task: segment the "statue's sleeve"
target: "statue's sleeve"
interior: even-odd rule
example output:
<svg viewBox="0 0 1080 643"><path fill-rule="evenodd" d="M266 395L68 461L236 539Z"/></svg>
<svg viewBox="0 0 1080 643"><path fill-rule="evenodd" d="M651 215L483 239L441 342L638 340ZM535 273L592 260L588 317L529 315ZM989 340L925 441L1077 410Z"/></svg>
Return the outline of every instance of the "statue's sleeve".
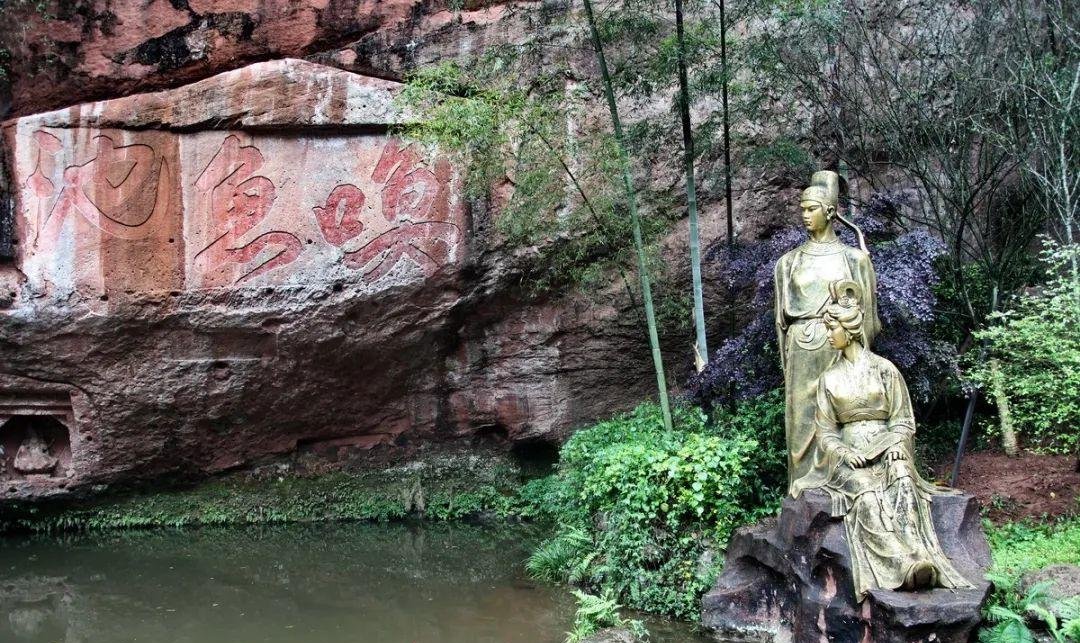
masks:
<svg viewBox="0 0 1080 643"><path fill-rule="evenodd" d="M785 267L786 254L779 259L774 267L774 303L775 325L777 333L778 345L782 369L786 371L785 337L787 325L784 313L785 292L787 271Z"/></svg>
<svg viewBox="0 0 1080 643"><path fill-rule="evenodd" d="M890 431L900 431L911 435L915 433L916 428L912 406L907 386L899 370L892 363L887 363L888 368L883 375L883 380L889 412L888 427Z"/></svg>
<svg viewBox="0 0 1080 643"><path fill-rule="evenodd" d="M827 453L837 453L844 448L834 404L831 395L827 389L824 375L818 379L814 422L816 434L816 438L821 449Z"/></svg>
<svg viewBox="0 0 1080 643"><path fill-rule="evenodd" d="M860 253L856 264L858 281L865 294L864 319L863 329L866 346L870 347L881 328L880 319L878 313L878 302L876 290L876 275L870 257L864 253Z"/></svg>

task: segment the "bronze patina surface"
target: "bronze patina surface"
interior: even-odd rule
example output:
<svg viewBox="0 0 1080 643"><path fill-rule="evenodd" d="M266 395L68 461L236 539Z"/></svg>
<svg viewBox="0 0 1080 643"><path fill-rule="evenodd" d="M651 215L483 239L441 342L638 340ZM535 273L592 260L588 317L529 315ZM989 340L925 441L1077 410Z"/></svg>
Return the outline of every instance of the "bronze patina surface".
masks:
<svg viewBox="0 0 1080 643"><path fill-rule="evenodd" d="M868 254L863 250L846 245L839 240L834 229L834 222L838 215L839 176L830 170L814 173L810 186L801 194L800 207L809 238L806 242L783 256L775 266L775 303L776 325L785 380L786 413L785 417L789 486L810 471L815 441L813 422L817 379L835 359L836 352L827 345L823 313L830 301L829 283L843 279L855 281L867 296L863 333L868 346L879 329L876 296L876 277Z"/></svg>
<svg viewBox="0 0 1080 643"><path fill-rule="evenodd" d="M830 496L833 516L843 516L852 559L852 573L856 596L862 600L870 589L973 588L954 568L938 543L929 507L933 495L956 493L923 480L916 469L913 444L916 427L909 393L901 374L892 362L873 353L865 344L861 288L853 279L830 283L831 302L823 314L828 346L838 357L817 380L813 424L817 444L809 472L791 485L794 496L808 489L822 488Z"/></svg>

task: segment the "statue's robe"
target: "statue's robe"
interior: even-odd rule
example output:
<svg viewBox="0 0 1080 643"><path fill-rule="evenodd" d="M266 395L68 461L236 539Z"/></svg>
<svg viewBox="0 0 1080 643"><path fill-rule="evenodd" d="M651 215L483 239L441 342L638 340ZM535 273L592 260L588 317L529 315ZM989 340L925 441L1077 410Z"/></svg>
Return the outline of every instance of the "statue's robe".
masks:
<svg viewBox="0 0 1080 643"><path fill-rule="evenodd" d="M830 301L829 283L843 279L854 280L862 288L864 317L863 335L869 347L880 326L877 313L876 278L869 256L865 252L837 241L821 243L810 240L784 255L777 263L775 269L775 303L776 325L785 380L785 430L787 447L789 492L793 482L807 474L811 468L815 434L813 423L817 382L820 375L837 358L837 352L827 344L827 331L821 316Z"/></svg>

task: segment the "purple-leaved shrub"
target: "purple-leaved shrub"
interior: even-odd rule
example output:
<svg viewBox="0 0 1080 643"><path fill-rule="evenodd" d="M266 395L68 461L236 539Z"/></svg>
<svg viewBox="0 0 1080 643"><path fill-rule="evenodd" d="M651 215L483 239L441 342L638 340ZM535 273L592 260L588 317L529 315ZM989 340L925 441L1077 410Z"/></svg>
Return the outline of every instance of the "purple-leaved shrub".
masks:
<svg viewBox="0 0 1080 643"><path fill-rule="evenodd" d="M897 232L888 222L891 213L903 205L902 197L888 193L874 195L854 218L865 234L878 279L877 292L882 329L872 349L895 363L905 377L914 400L926 401L938 385L957 373L954 347L933 337L931 328L936 316L934 288L940 281L933 264L946 249L940 240L924 229ZM773 271L778 258L807 239L805 231L795 226L777 231L767 239L728 246L724 241L707 248L702 261L705 277L721 287L731 305L737 331L723 340L702 372L692 378L687 387L688 396L697 403L709 406L727 406L782 386L774 318ZM853 233L840 224L837 229L845 243L858 245Z"/></svg>

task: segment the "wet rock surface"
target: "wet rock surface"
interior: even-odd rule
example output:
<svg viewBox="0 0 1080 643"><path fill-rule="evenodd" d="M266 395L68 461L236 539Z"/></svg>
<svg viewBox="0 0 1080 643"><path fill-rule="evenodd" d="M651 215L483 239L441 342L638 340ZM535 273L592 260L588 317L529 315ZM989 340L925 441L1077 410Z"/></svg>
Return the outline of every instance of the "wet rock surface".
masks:
<svg viewBox="0 0 1080 643"><path fill-rule="evenodd" d="M796 499L786 498L779 516L736 531L729 545L723 574L703 600L702 621L717 641L810 643L825 640L836 643L908 643L937 641L963 643L970 640L981 619L980 609L991 587L982 577L990 564L990 552L981 528L977 502L970 495L936 496L932 503L933 520L942 547L957 570L977 587L970 590L937 589L918 592L873 590L869 599L856 604L851 573L851 561L842 518L831 518L828 497L821 491L810 491Z"/></svg>

